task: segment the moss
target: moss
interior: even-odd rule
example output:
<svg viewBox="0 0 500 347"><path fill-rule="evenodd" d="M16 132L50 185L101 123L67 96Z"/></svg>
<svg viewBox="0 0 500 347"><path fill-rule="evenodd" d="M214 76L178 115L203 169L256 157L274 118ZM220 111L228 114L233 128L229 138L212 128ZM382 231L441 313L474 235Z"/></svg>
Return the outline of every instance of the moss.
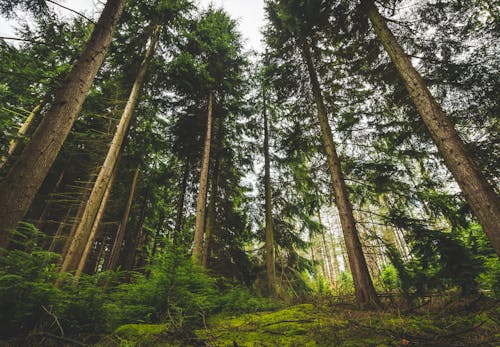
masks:
<svg viewBox="0 0 500 347"><path fill-rule="evenodd" d="M168 324L129 324L118 327L112 335L108 336L100 342L97 346L109 346L131 347L162 346L183 346L183 342L176 341L173 337Z"/></svg>
<svg viewBox="0 0 500 347"><path fill-rule="evenodd" d="M475 312L462 310L459 314L434 314L427 312L402 315L392 312L358 310L351 307L334 307L305 304L290 307L279 310L238 315L219 314L208 319L206 328L196 330L189 335L180 336L171 331L167 325L126 325L118 328L113 336L113 343L100 344L103 346L191 346L195 345L222 346L322 346L357 347L392 347L409 345L427 346L478 345L491 346L497 345L499 313L495 304Z"/></svg>

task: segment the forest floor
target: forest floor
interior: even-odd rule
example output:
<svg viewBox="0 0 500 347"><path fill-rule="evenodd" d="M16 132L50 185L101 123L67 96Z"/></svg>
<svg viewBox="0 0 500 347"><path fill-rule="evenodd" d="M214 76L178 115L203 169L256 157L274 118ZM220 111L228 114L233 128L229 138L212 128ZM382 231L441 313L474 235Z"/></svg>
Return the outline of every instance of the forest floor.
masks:
<svg viewBox="0 0 500 347"><path fill-rule="evenodd" d="M171 324L151 325L125 325L117 329L114 334L103 339L98 346L343 346L347 347L388 346L434 346L438 347L465 346L500 346L500 306L498 302L483 297L475 300L453 300L443 301L436 304L428 303L417 308L402 310L394 308L375 311L359 309L351 305L326 303L301 304L274 311L251 313L234 316L225 314L216 315L207 319L204 327L187 333L183 330L173 329Z"/></svg>

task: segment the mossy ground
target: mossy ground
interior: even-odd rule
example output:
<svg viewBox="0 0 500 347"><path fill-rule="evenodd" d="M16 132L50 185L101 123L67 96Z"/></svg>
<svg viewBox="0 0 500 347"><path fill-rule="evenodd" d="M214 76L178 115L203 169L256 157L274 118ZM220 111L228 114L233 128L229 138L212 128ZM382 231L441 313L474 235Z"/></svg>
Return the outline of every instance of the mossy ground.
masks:
<svg viewBox="0 0 500 347"><path fill-rule="evenodd" d="M174 334L167 325L128 325L120 327L103 345L138 346L317 346L341 346L345 347L392 346L500 346L500 308L497 302L473 302L462 301L459 303L447 304L437 310L419 310L406 314L392 310L381 310L375 311L361 310L349 305L324 305L302 304L275 311L244 314L236 316L226 315L216 315L207 320L206 327L191 332L188 338Z"/></svg>

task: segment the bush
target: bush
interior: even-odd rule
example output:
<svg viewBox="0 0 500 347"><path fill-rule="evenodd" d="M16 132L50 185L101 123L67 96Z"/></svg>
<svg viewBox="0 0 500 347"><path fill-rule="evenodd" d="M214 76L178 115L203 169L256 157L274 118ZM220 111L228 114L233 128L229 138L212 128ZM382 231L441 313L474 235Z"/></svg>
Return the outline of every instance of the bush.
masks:
<svg viewBox="0 0 500 347"><path fill-rule="evenodd" d="M206 274L199 268L192 263L191 257L179 251L173 250L167 250L156 258L151 266L146 269L147 275L135 273L130 284L119 285L112 294L110 302L106 306L108 321L111 326L116 326L127 323L149 323L170 322L176 328L181 329L185 327L200 323L206 313L212 311L217 305L217 293L215 287L215 280Z"/></svg>

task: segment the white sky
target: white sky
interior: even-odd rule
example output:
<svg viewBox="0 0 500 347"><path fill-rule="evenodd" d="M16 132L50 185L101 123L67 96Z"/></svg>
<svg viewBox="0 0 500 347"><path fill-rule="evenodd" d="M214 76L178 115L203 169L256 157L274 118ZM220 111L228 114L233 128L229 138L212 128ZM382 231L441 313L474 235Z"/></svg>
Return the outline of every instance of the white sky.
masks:
<svg viewBox="0 0 500 347"><path fill-rule="evenodd" d="M264 23L264 0L197 0L196 2L203 8L207 8L211 2L217 7L222 7L228 12L230 16L238 21L239 25L239 29L245 41L245 48L262 51L262 47L260 30ZM92 17L97 17L95 12L100 12L101 6L99 0L59 0L59 2L65 6ZM14 28L18 20L10 20L0 17L0 36L14 36ZM70 17L74 15L70 12L62 9L57 9L59 15Z"/></svg>

